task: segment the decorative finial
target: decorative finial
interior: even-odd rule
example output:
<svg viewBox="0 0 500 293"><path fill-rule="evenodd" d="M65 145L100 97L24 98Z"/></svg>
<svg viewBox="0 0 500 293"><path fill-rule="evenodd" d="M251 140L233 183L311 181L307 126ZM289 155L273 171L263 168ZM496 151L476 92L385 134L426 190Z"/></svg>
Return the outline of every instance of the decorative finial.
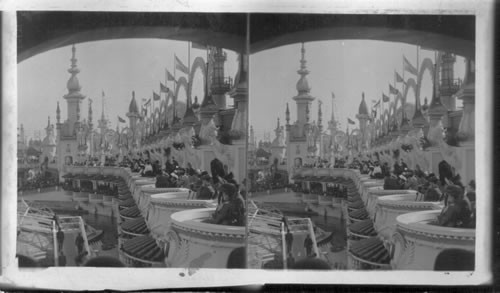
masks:
<svg viewBox="0 0 500 293"><path fill-rule="evenodd" d="M309 73L306 66L307 60L306 62L305 55L305 50L304 43L302 43L301 52L300 68L297 72L300 76L300 78L296 85L296 88L299 94L306 94L310 92L310 87L308 83L308 81L306 77Z"/></svg>

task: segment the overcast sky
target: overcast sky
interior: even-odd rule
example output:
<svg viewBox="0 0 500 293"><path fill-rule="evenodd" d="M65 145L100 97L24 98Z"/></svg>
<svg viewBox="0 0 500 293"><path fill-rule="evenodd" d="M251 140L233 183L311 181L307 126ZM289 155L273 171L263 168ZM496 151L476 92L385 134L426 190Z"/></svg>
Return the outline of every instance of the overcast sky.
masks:
<svg viewBox="0 0 500 293"><path fill-rule="evenodd" d="M331 91L335 94L336 117L344 130L348 117L354 120L361 100L361 95L364 91L369 109L373 100L379 100L384 92L387 96L389 83L394 84L394 70L403 75L403 53L414 66L417 62L417 47L405 44L376 41L347 40L311 42L305 44L308 76L312 96L316 97L311 110L311 121L317 120L318 100L323 100L323 123L325 130L331 115ZM188 59L188 42L151 39L128 39L81 43L76 45L78 65L81 71L78 75L83 94L87 97L82 105L82 119L88 116L88 97L94 100L93 106L94 126L101 115L102 90L105 92L105 114L110 119L112 129L116 127L118 114L124 119L134 90L138 104L144 98L151 99L153 90L159 92L159 81L165 82L165 67L174 73L174 53L187 65ZM290 102L291 122L296 120L296 107L292 97L297 95L296 84L299 78L300 43L259 52L250 56L250 68L249 119L259 140L267 131L273 140L277 116L284 125L286 103ZM35 131L40 131L43 140L48 115L55 122L57 100L61 106L61 120L66 120L66 101L62 98L67 92L66 83L70 75L67 71L70 66L71 47L67 46L40 54L21 62L18 67L18 123L24 125L27 137L33 137ZM227 50L226 76L234 77L237 70L237 54ZM421 102L425 96L431 98L431 77L428 72L422 80ZM202 75L197 71L193 85L193 96L203 97ZM455 78L463 78L465 65L462 58L457 58L455 69ZM191 49L191 63L197 55L206 59L206 50ZM434 51L419 50L419 60L426 58L434 59ZM410 90L407 101L414 103L415 95ZM185 92L180 91L179 100L186 100ZM402 84L396 84L397 89L402 90ZM405 73L405 78L411 77L411 73ZM177 70L177 77L184 75ZM167 87L173 88L172 84L168 82ZM229 106L232 101L228 99Z"/></svg>
<svg viewBox="0 0 500 293"><path fill-rule="evenodd" d="M76 45L76 54L78 68L82 71L77 75L82 87L81 93L87 97L82 103L81 112L81 119L88 118L88 98L93 98L93 123L97 126L97 120L101 117L102 109L102 90L105 94L105 113L111 122L111 127L115 130L118 115L127 120L125 116L134 90L139 105L143 97L148 99L152 97L152 91L159 92L159 81L165 83L165 68L174 74L174 53L186 66L188 62L188 42L153 39L127 39L81 43ZM62 122L66 119L67 106L63 97L67 92L66 84L70 76L67 70L70 66L71 52L71 45L45 52L23 61L18 66L18 124L23 124L27 137L33 137L35 131L41 130L41 140L45 135L44 129L47 124L47 118L49 115L53 124L56 120L56 103L60 101L61 115ZM225 67L227 76L234 77L238 69L237 55L231 51L227 51L228 55ZM200 104L203 96L203 82L201 72L197 71L193 85L192 97L198 96ZM206 60L206 50L190 49L190 56L191 64L198 55ZM186 97L185 92L181 90L178 99L185 101ZM187 76L177 70L176 77ZM233 105L232 99L227 100L228 105ZM172 89L173 85L170 81L167 86Z"/></svg>
<svg viewBox="0 0 500 293"><path fill-rule="evenodd" d="M325 130L331 115L332 101L331 92L335 93L336 118L341 124L342 129L345 130L347 118L353 119L358 127L358 122L356 118L363 91L368 108L373 105L372 100L378 101L382 96L382 92L389 96L389 83L394 85L394 71L397 70L403 76L403 54L415 67L417 63L417 46L399 43L365 40L336 40L305 43L307 66L310 73L307 77L311 88L310 94L316 98L311 109L311 121L317 120L318 106L318 99L322 100L323 123ZM298 71L300 63L301 54L300 50L301 44L297 43L260 52L250 56L250 123L254 128L258 140L263 138L265 132L270 132L270 140L274 139L274 131L278 116L282 126L285 122L285 113L286 103L289 102L292 124L296 119L296 110L295 103L291 98L297 95L296 84L299 79ZM430 73L426 73L423 78L421 92L421 103L425 97L432 98ZM455 78L463 78L465 65L462 57L457 59L455 66ZM434 62L435 51L419 50L419 61L429 58ZM415 95L411 90L407 98L409 103L415 103ZM395 85L401 92L403 84L400 83ZM410 73L406 72L404 78L414 77ZM395 98L391 95L391 102Z"/></svg>

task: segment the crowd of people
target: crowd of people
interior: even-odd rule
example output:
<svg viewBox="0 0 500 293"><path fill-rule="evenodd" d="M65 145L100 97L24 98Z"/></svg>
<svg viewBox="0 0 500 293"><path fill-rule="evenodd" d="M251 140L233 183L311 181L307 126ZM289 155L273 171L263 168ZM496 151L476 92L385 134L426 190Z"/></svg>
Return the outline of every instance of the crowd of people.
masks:
<svg viewBox="0 0 500 293"><path fill-rule="evenodd" d="M399 159L391 166L387 163L381 164L377 161L366 160L357 162L361 174L369 174L371 178L384 180L384 189L389 190L407 189L416 190L419 194L417 200L443 202L444 206L441 213L437 219L436 224L450 227L475 228L475 209L476 205L475 186L475 181L471 180L466 187L462 182L460 175L455 172L449 163L443 160L438 165L439 175L422 171L417 164L414 170L410 169L403 159Z"/></svg>
<svg viewBox="0 0 500 293"><path fill-rule="evenodd" d="M236 181L232 172L228 172L228 167L223 164L220 160L216 159L212 160L210 165L211 173L193 168L189 163L183 169L173 157L168 156L163 167L158 160L152 162L148 158L144 159L140 158L131 160L125 158L126 167L130 167L132 171L140 174L145 177L156 177L155 187L160 188L186 188L192 190L192 195L189 199L206 200L216 200L217 206L215 211L210 219L206 220L207 223L226 225L241 226L245 226L245 200L246 196L245 181L240 185Z"/></svg>

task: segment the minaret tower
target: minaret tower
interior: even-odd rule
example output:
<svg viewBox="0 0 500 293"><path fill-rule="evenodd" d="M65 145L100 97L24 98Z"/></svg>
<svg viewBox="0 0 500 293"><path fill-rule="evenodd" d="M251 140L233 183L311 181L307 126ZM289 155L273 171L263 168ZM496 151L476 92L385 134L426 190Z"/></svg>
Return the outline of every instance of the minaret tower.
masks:
<svg viewBox="0 0 500 293"><path fill-rule="evenodd" d="M224 64L227 59L227 53L221 48L216 48L214 47L210 49L211 60L210 61L212 66L212 73L210 89L212 94L212 97L219 109L226 109L226 98L225 94L230 90L231 86L230 80L225 78L224 73Z"/></svg>
<svg viewBox="0 0 500 293"><path fill-rule="evenodd" d="M79 118L80 103L85 97L80 93L81 87L78 80L77 75L80 71L77 66L76 49L74 45L72 46L72 50L71 67L67 70L71 75L67 83L68 94L64 95L64 99L66 99L67 103L67 111L69 126L69 134L75 133L75 123L78 122Z"/></svg>
<svg viewBox="0 0 500 293"><path fill-rule="evenodd" d="M330 132L330 136L333 136L337 130L338 123L335 118L334 97L333 93L332 96L332 112L330 121L328 123L328 128Z"/></svg>
<svg viewBox="0 0 500 293"><path fill-rule="evenodd" d="M135 134L138 120L139 121L141 117L141 116L139 112L137 103L135 97L135 93L133 90L132 94L132 98L131 101L129 105L128 113L126 113L126 115L129 119L129 127L132 131L135 136Z"/></svg>
<svg viewBox="0 0 500 293"><path fill-rule="evenodd" d="M454 64L456 60L455 54L450 53L446 52L441 55L441 74L440 87L439 91L441 100L444 106L450 111L456 111L456 99L453 95L459 90L459 84L454 78Z"/></svg>
<svg viewBox="0 0 500 293"><path fill-rule="evenodd" d="M105 118L104 107L104 94L103 92L102 103L102 111L101 118L98 122L98 126L101 132L101 135L104 135L107 128L108 122L109 121Z"/></svg>
<svg viewBox="0 0 500 293"><path fill-rule="evenodd" d="M311 89L308 82L307 77L309 70L307 70L306 64L304 43L302 43L301 52L300 69L296 72L301 76L296 85L296 88L298 92L298 95L292 98L296 101L297 109L297 117L298 133L300 134L304 133L304 127L309 121L309 112L312 102L315 98L309 94Z"/></svg>
<svg viewBox="0 0 500 293"><path fill-rule="evenodd" d="M366 135L367 127L367 123L370 118L367 105L366 104L364 92L362 94L362 100L359 106L358 113L356 117L359 121L360 129L362 136L362 145L365 145L367 134Z"/></svg>

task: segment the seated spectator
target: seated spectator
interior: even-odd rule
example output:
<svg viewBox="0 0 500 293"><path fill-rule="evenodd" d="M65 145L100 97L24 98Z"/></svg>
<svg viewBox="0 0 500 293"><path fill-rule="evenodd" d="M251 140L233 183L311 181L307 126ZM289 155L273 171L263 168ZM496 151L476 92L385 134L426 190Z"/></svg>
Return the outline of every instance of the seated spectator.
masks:
<svg viewBox="0 0 500 293"><path fill-rule="evenodd" d="M196 199L207 200L213 199L215 194L215 191L211 185L211 182L212 178L207 174L206 174L202 176L202 184L197 193L197 195Z"/></svg>
<svg viewBox="0 0 500 293"><path fill-rule="evenodd" d="M222 199L216 210L209 221L209 223L225 225L243 226L245 213L244 212L244 203L241 197L238 196L236 187L231 184L225 183L221 185L220 190L222 194Z"/></svg>
<svg viewBox="0 0 500 293"><path fill-rule="evenodd" d="M438 179L434 174L430 174L428 178L428 182L425 187L424 196L424 201L440 201L443 195L438 185L439 180Z"/></svg>
<svg viewBox="0 0 500 293"><path fill-rule="evenodd" d="M148 161L146 161L146 163L143 170L142 169L141 175L145 177L149 177L154 176L153 169L153 168L150 162Z"/></svg>
<svg viewBox="0 0 500 293"><path fill-rule="evenodd" d="M158 188L163 188L176 187L176 186L175 182L171 180L171 176L170 176L167 174L163 174L156 177L155 187Z"/></svg>
<svg viewBox="0 0 500 293"><path fill-rule="evenodd" d="M445 189L445 195L447 198L447 203L438 217L438 224L442 226L451 227L464 227L468 226L471 218L471 212L467 204L463 198L463 190L460 186L454 185L447 185Z"/></svg>
<svg viewBox="0 0 500 293"><path fill-rule="evenodd" d="M370 177L376 179L382 179L383 177L383 173L382 169L379 164L376 163L376 164L370 174Z"/></svg>
<svg viewBox="0 0 500 293"><path fill-rule="evenodd" d="M391 174L389 173L384 179L384 184L383 186L384 190L396 190L404 188L402 187L404 186L400 183L400 179L393 174Z"/></svg>

